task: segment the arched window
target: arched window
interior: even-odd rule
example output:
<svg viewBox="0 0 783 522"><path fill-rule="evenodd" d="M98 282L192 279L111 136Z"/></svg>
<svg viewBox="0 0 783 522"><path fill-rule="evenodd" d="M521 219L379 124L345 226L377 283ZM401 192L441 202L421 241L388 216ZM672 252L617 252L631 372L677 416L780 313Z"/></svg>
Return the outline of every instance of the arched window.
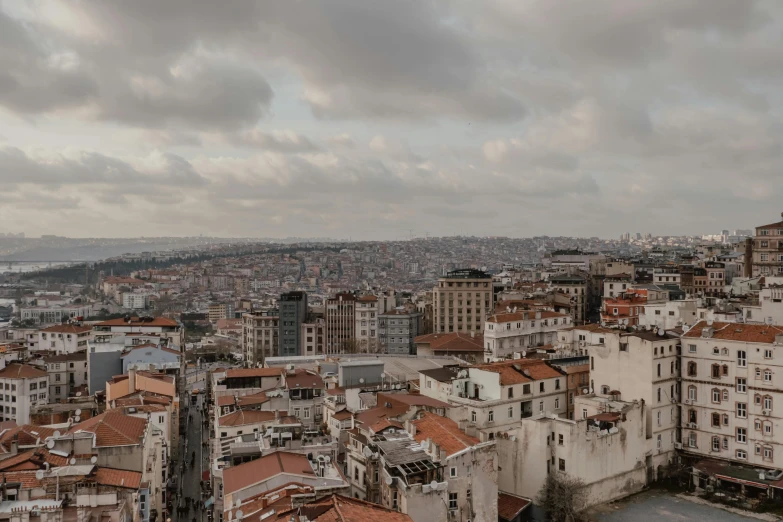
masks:
<svg viewBox="0 0 783 522"><path fill-rule="evenodd" d="M697 376L697 363L693 361L689 362L688 361L687 370L687 375L690 376Z"/></svg>
<svg viewBox="0 0 783 522"><path fill-rule="evenodd" d="M719 389L715 388L714 387L711 391L711 396L713 404L714 403L718 403L718 405L721 401L721 393Z"/></svg>

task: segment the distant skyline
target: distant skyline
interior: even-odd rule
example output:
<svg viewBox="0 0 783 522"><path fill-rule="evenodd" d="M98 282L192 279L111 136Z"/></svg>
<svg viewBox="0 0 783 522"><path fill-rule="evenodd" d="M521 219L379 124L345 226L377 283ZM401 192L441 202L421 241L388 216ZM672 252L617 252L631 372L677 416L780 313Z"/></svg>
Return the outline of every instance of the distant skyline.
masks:
<svg viewBox="0 0 783 522"><path fill-rule="evenodd" d="M616 238L627 231L665 235L699 235L775 222L783 208L783 3L736 0L631 2L624 0L562 3L527 0L384 2L378 0L285 2L187 0L87 2L0 0L0 225L6 231L81 237L185 236L246 237L326 237L392 241L413 234L530 237L538 235Z"/></svg>

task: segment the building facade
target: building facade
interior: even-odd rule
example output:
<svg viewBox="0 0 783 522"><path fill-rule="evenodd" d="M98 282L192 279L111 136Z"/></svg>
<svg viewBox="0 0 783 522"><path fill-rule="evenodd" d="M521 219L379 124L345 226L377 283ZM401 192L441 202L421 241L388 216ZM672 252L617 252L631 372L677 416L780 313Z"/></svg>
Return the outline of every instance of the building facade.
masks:
<svg viewBox="0 0 783 522"><path fill-rule="evenodd" d="M279 356L279 317L276 310L262 311L243 314L243 328L242 347L246 365L250 367L263 366L266 357Z"/></svg>
<svg viewBox="0 0 783 522"><path fill-rule="evenodd" d="M278 332L280 351L280 356L296 356L303 355L302 329L302 325L307 319L308 308L307 293L300 291L292 291L281 295L278 301L279 315L280 319L279 324L279 334Z"/></svg>
<svg viewBox="0 0 783 522"><path fill-rule="evenodd" d="M450 271L446 276L438 279L438 283L433 290L433 297L434 333L448 333L453 332L472 333L483 332L484 323L493 306L493 288L491 275L478 270L468 269Z"/></svg>
<svg viewBox="0 0 783 522"><path fill-rule="evenodd" d="M4 421L15 421L18 425L29 424L31 407L40 404L48 404L48 390L49 384L47 372L26 364L13 363L0 370L0 385L3 400L0 404L2 411L0 417Z"/></svg>
<svg viewBox="0 0 783 522"><path fill-rule="evenodd" d="M354 329L355 333L357 346L357 351L361 353L379 353L378 317L379 309L379 299L374 295L365 295L358 298L355 305L355 325Z"/></svg>
<svg viewBox="0 0 783 522"><path fill-rule="evenodd" d="M752 275L783 275L783 221L756 227L752 245Z"/></svg>
<svg viewBox="0 0 783 522"><path fill-rule="evenodd" d="M324 348L326 354L353 353L357 352L355 331L356 321L355 313L356 309L356 297L349 293L340 293L335 296L326 300L325 307L325 344Z"/></svg>
<svg viewBox="0 0 783 522"><path fill-rule="evenodd" d="M409 307L401 307L387 311L379 316L379 341L382 352L390 354L401 354L403 355L414 354L416 348L414 340L420 333L420 327L422 323L422 313L418 312L413 306Z"/></svg>

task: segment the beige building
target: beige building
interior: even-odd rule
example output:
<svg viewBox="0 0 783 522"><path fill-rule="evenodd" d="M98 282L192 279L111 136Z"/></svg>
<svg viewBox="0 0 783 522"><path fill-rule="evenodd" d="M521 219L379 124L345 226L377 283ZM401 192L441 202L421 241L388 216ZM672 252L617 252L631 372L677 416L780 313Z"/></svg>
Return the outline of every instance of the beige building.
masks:
<svg viewBox="0 0 783 522"><path fill-rule="evenodd" d="M486 362L510 358L514 352L522 352L546 345L554 345L557 341L557 332L572 325L572 320L570 316L550 311L540 310L519 310L513 309L506 312L494 314L487 319L484 330L484 341L486 349Z"/></svg>
<svg viewBox="0 0 783 522"><path fill-rule="evenodd" d="M211 323L217 323L218 320L227 318L227 308L225 304L221 303L213 303L208 306L208 318Z"/></svg>
<svg viewBox="0 0 783 522"><path fill-rule="evenodd" d="M378 325L379 303L378 298L374 295L365 295L358 298L355 305L355 325L354 329L357 346L357 352L362 353L380 353L378 334Z"/></svg>
<svg viewBox="0 0 783 522"><path fill-rule="evenodd" d="M682 385L683 389L682 422L682 449L689 453L712 458L730 460L756 467L778 469L783 467L783 433L779 428L783 417L783 359L778 349L783 342L783 328L771 325L712 322L700 321L682 336Z"/></svg>
<svg viewBox="0 0 783 522"><path fill-rule="evenodd" d="M755 235L753 239L752 250L752 276L765 275L783 275L783 221L756 227Z"/></svg>
<svg viewBox="0 0 783 522"><path fill-rule="evenodd" d="M356 339L356 297L349 293L340 293L326 300L325 307L325 347L325 354L353 353L357 352Z"/></svg>
<svg viewBox="0 0 783 522"><path fill-rule="evenodd" d="M566 294L570 299L572 305L571 310L572 319L577 325L586 321L589 298L589 293L587 281L583 276L575 274L560 274L550 278L551 289Z"/></svg>
<svg viewBox="0 0 783 522"><path fill-rule="evenodd" d="M437 285L433 290L434 301L433 306L434 326L434 333L446 333L453 332L472 333L483 332L484 322L492 310L493 302L492 276L481 271L472 269L463 269L449 272L446 276L438 279Z"/></svg>
<svg viewBox="0 0 783 522"><path fill-rule="evenodd" d="M242 347L246 365L250 367L263 366L266 357L273 357L279 355L279 317L275 315L269 315L273 312L252 312L243 314L243 326Z"/></svg>
<svg viewBox="0 0 783 522"><path fill-rule="evenodd" d="M86 326L79 324L60 324L43 329L38 332L38 337L37 349L54 352L57 354L69 354L81 351L86 351L88 342L92 339L92 327Z"/></svg>

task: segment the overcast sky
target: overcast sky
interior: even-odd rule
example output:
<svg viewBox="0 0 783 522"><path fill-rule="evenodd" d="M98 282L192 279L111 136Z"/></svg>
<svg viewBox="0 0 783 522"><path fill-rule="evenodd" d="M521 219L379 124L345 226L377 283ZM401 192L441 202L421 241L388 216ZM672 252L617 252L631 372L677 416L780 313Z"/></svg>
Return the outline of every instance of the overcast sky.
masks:
<svg viewBox="0 0 783 522"><path fill-rule="evenodd" d="M219 2L214 0L30 1L0 2L0 231L77 236L194 235L392 239L410 235L572 235L614 237L625 231L662 234L712 233L776 221L783 207L783 2L738 0L575 1L481 0Z"/></svg>

